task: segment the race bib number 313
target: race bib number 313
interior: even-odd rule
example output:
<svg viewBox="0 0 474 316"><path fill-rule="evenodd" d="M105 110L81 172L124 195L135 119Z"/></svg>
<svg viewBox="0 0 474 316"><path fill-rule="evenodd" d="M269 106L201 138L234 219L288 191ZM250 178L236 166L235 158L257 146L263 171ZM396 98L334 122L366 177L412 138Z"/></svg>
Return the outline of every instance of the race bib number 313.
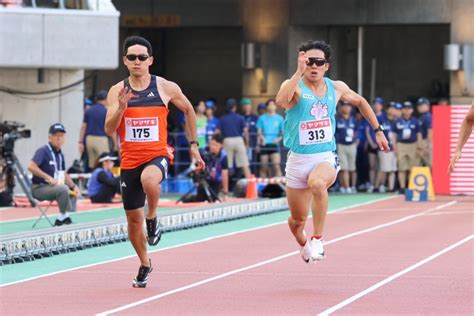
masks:
<svg viewBox="0 0 474 316"><path fill-rule="evenodd" d="M299 122L299 141L300 145L310 145L324 143L332 141L333 137L332 132L331 122L329 118L325 119L310 121Z"/></svg>
<svg viewBox="0 0 474 316"><path fill-rule="evenodd" d="M159 137L158 118L156 117L140 118L129 118L125 117L125 140L128 142L151 142L158 141Z"/></svg>

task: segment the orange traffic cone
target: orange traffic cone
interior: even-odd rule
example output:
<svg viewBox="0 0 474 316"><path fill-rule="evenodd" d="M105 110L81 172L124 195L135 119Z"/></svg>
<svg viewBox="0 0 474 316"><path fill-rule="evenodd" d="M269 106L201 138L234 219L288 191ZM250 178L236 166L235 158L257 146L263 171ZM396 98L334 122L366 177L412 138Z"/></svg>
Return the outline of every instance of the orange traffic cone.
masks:
<svg viewBox="0 0 474 316"><path fill-rule="evenodd" d="M247 184L246 198L249 199L254 199L258 198L257 188L256 179L255 175L251 175L250 179L248 179Z"/></svg>

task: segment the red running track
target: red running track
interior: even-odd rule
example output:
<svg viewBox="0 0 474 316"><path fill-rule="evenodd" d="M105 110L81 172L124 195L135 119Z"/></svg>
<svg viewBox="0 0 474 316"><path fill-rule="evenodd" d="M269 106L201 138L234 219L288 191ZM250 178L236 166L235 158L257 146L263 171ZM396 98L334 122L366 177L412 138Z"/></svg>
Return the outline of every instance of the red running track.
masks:
<svg viewBox="0 0 474 316"><path fill-rule="evenodd" d="M284 315L315 315L335 305L404 269L473 234L473 214L472 203L461 202L450 205L448 201L464 199L443 197L436 202L418 203L406 203L400 198L375 203L328 216L325 237L328 242L326 247L327 259L314 265L305 265L298 255L291 255L297 248L286 226L279 225L151 254L155 268L147 289L132 289L129 284L137 269L137 259L133 258L59 274L1 288L2 301L10 303L2 307L2 315L34 314L63 315L89 315L112 310L165 293L169 295L123 310L118 314L137 315L249 315L253 314ZM336 314L408 314L469 315L473 313L472 300L473 265L472 240L462 245L341 308ZM287 254L285 258L237 273L223 274ZM169 292L204 280L209 280L197 286ZM359 231L364 232L353 236L347 235ZM428 210L425 215L412 216ZM212 282L208 278L221 276Z"/></svg>

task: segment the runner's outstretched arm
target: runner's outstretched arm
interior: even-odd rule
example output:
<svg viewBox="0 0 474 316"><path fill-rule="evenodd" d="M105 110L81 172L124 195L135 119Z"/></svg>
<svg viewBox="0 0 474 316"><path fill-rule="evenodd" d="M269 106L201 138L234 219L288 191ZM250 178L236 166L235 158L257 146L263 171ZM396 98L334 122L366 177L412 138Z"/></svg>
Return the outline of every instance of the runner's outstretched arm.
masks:
<svg viewBox="0 0 474 316"><path fill-rule="evenodd" d="M120 87L117 85L111 87L108 93L107 100L107 112L105 124L105 131L108 136L114 136L116 131L120 124L123 115L128 105L129 100L134 97L131 90L127 87Z"/></svg>
<svg viewBox="0 0 474 316"><path fill-rule="evenodd" d="M334 85L336 90L340 91L341 95L340 100L349 102L358 108L361 113L367 120L373 129L379 128L379 123L375 114L366 99L361 96L349 88L344 82L340 81L334 81ZM383 132L375 133L377 145L381 151L390 152L390 148L387 140Z"/></svg>
<svg viewBox="0 0 474 316"><path fill-rule="evenodd" d="M286 109L292 108L296 103L295 97L298 89L298 85L299 81L303 75L306 68L307 58L304 52L300 52L298 56L298 65L297 70L293 76L290 79L283 82L279 91L276 97L276 104Z"/></svg>
<svg viewBox="0 0 474 316"><path fill-rule="evenodd" d="M197 132L196 117L193 106L184 94L176 83L169 81L165 81L163 84L166 93L170 98L170 102L175 105L178 109L184 113L185 117L187 131L186 135L187 135L189 141L197 141ZM198 146L195 144L190 145L190 150L191 158L195 158L197 165L197 169L200 170L204 169L205 164L200 155Z"/></svg>

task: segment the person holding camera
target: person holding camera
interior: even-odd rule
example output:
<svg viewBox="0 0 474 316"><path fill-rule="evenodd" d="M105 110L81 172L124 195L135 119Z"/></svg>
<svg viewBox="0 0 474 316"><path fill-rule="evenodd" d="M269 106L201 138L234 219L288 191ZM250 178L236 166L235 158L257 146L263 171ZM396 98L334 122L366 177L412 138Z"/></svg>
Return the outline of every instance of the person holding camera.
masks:
<svg viewBox="0 0 474 316"><path fill-rule="evenodd" d="M66 131L64 125L57 123L50 126L49 130L48 143L37 150L34 155L28 166L28 170L33 174L32 183L32 193L34 198L40 200L56 200L59 206L60 213L54 224L56 226L67 225L72 223L68 213L76 211L76 203L77 197L80 193L79 189L68 174L65 171L65 159L61 149L64 144Z"/></svg>
<svg viewBox="0 0 474 316"><path fill-rule="evenodd" d="M191 175L194 183L197 190L196 194L191 195L191 190L179 200L184 203L201 202L207 201L210 202L215 202L218 198L219 192L223 192L223 201L227 201L229 188L229 171L227 154L223 148L223 138L221 134L214 134L208 144L207 150L202 152L202 156L206 164L206 168L203 170L195 170Z"/></svg>
<svg viewBox="0 0 474 316"><path fill-rule="evenodd" d="M207 178L210 188L217 194L222 191L224 197L223 201L227 200L229 189L229 170L228 166L227 153L223 149L223 137L219 134L214 134L209 144L209 153L211 154L205 156L206 163L207 167L206 170L208 174Z"/></svg>
<svg viewBox="0 0 474 316"><path fill-rule="evenodd" d="M107 153L102 153L99 157L95 169L92 173L91 177L88 183L88 194L90 199L92 203L111 203L113 198L115 194L120 193L120 181L119 177L115 177L112 172L114 165L114 161L119 158L111 156Z"/></svg>

